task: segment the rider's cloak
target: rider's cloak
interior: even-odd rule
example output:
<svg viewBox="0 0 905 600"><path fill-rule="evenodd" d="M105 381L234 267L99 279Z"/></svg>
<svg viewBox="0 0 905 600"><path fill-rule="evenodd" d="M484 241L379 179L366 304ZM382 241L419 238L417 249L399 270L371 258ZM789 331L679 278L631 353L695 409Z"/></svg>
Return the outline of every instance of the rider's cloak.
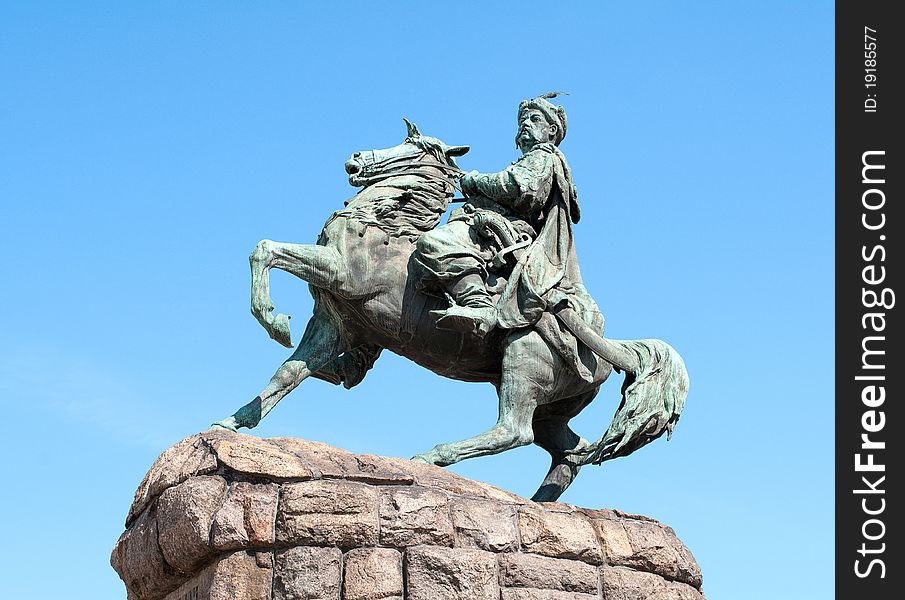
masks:
<svg viewBox="0 0 905 600"><path fill-rule="evenodd" d="M583 285L574 244L572 224L578 222L580 215L576 191L569 166L563 153L554 144L544 143L531 149L546 154L544 175L537 184L536 190L543 193L543 210L538 215L540 229L533 243L517 262L498 302L498 325L506 330L533 326L582 379L591 382L608 372L608 368L577 340L572 333L560 325L549 309L561 302L567 302L589 326L602 334L604 322L601 312Z"/></svg>

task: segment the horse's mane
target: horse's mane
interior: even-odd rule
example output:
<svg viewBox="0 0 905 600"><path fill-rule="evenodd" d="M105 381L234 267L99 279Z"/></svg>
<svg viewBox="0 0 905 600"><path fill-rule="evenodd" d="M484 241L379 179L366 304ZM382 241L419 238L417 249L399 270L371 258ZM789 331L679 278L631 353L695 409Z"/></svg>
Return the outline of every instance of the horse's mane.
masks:
<svg viewBox="0 0 905 600"><path fill-rule="evenodd" d="M346 202L347 208L336 214L352 218L364 224L378 227L393 237L408 237L413 241L423 233L436 227L454 194L456 182L461 172L453 157L448 155L443 142L430 136L417 135L407 137L404 143L413 145L423 152L411 155L411 160L394 163L386 170L370 173L362 181L364 188L354 197Z"/></svg>

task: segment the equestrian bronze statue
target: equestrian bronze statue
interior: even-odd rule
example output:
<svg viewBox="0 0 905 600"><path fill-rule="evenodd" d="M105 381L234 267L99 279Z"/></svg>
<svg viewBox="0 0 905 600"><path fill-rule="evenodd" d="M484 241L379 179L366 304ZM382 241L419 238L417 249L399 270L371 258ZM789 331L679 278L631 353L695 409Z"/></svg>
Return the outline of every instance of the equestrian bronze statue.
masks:
<svg viewBox="0 0 905 600"><path fill-rule="evenodd" d="M610 340L603 337L604 317L583 285L573 241L573 226L580 218L578 197L569 166L559 146L568 130L564 108L550 103L552 93L520 103L516 141L522 157L497 174L463 173L454 160L470 150L420 133L408 120L404 143L387 149L355 152L344 166L352 186L363 188L329 217L315 245L261 241L251 254L252 312L273 339L291 348L289 316L275 313L269 290L269 269L282 269L309 283L315 307L298 347L254 400L214 426L232 430L255 427L283 397L310 376L351 388L360 383L385 348L441 375L462 381L493 383L499 398L499 417L493 428L465 440L440 444L413 459L441 466L534 443L551 453L552 464L533 500L555 501L575 478L581 466L627 455L665 433L671 434L686 400L689 380L682 359L674 349L660 340ZM625 373L621 402L609 427L600 439L590 444L569 428L569 421L591 402L614 368ZM439 224L459 188L465 197L444 225Z"/></svg>

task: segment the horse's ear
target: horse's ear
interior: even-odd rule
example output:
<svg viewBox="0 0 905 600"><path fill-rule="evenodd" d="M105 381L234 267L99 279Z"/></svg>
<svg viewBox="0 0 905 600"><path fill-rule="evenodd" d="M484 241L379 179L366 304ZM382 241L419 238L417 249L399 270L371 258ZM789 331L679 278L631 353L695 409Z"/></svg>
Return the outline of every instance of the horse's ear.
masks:
<svg viewBox="0 0 905 600"><path fill-rule="evenodd" d="M407 118L403 117L403 119L407 127L407 136L412 138L416 137L420 137L421 135L416 125L410 122Z"/></svg>
<svg viewBox="0 0 905 600"><path fill-rule="evenodd" d="M446 153L448 156L455 157L461 156L465 154L470 150L470 146L451 146L446 149Z"/></svg>

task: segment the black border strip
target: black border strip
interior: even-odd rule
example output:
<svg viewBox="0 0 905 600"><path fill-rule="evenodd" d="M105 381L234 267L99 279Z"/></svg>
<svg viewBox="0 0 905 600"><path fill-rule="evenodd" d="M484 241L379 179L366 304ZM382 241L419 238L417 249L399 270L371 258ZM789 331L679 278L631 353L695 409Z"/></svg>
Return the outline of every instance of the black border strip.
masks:
<svg viewBox="0 0 905 600"><path fill-rule="evenodd" d="M880 600L905 597L901 548L905 539L901 529L902 495L892 491L903 486L901 459L905 429L901 407L905 399L905 365L897 360L903 337L899 303L905 303L901 239L905 234L898 205L905 201L901 193L902 157L892 146L903 133L893 122L902 121L905 111L897 80L905 71L900 51L905 25L892 17L892 1L836 3L836 498L836 598Z"/></svg>

